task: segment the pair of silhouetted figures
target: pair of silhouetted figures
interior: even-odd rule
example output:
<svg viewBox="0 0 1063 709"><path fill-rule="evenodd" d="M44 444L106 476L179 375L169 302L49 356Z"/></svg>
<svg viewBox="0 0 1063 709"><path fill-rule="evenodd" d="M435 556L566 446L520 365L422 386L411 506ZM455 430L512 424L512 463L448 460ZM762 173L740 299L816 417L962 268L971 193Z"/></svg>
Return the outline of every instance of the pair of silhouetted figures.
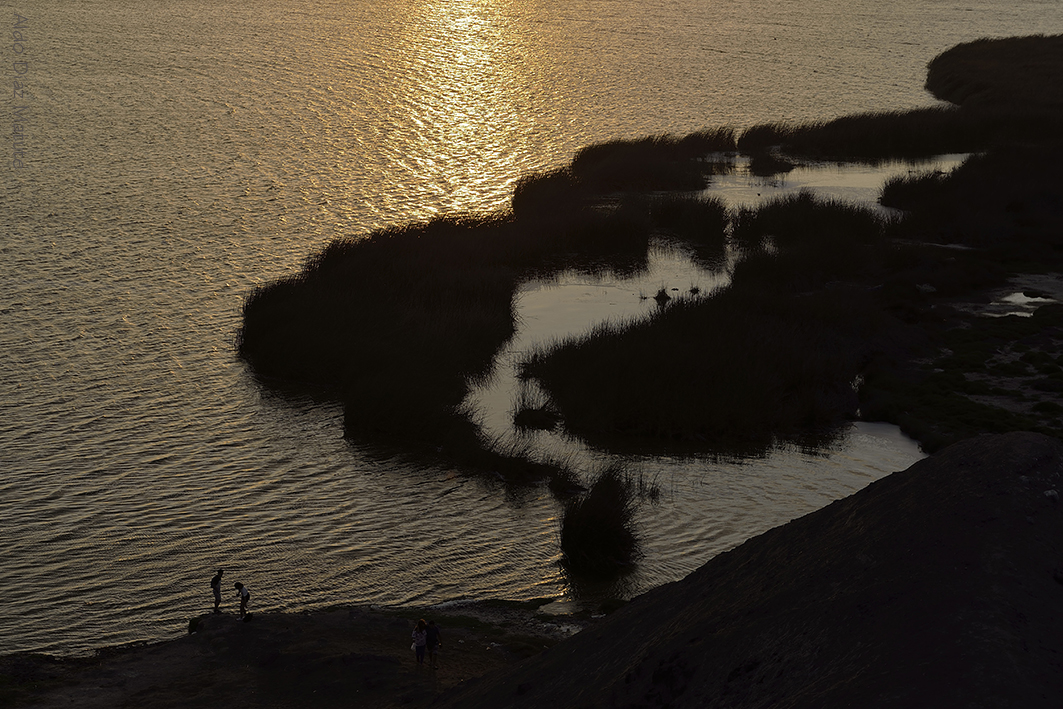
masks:
<svg viewBox="0 0 1063 709"><path fill-rule="evenodd" d="M427 653L432 668L437 667L437 653L442 644L440 631L433 621L427 621L420 619L412 633L412 643L411 648L415 651L417 664L423 665Z"/></svg>
<svg viewBox="0 0 1063 709"><path fill-rule="evenodd" d="M250 592L242 583L236 582L233 587L238 591L240 599L240 616L246 620L250 619L251 614L247 612L247 608L250 598ZM218 614L221 601L221 586L224 570L219 568L216 574L212 579L210 584L214 597L214 612Z"/></svg>

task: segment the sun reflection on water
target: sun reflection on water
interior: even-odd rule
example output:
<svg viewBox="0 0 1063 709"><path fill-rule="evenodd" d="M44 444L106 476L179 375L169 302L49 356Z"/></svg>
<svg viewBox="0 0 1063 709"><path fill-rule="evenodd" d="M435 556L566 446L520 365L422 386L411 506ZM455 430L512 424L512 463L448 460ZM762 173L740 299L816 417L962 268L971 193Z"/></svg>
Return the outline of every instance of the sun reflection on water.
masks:
<svg viewBox="0 0 1063 709"><path fill-rule="evenodd" d="M506 13L508 3L489 0L436 0L412 6L404 19L398 44L408 50L393 59L401 64L393 74L403 79L386 110L395 112L392 122L399 130L384 138L389 161L385 171L413 190L428 188L432 213L478 208L497 208L504 205L510 188L499 191L499 174L516 180L526 159L526 135L535 129L535 120L529 111L529 94L543 84L535 49Z"/></svg>

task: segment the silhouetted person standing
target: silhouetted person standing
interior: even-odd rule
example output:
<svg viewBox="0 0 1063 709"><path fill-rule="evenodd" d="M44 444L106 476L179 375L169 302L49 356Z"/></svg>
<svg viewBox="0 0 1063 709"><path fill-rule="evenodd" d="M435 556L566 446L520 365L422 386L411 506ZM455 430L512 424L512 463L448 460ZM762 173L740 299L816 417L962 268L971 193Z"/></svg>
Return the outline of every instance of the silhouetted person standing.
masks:
<svg viewBox="0 0 1063 709"><path fill-rule="evenodd" d="M240 616L245 617L247 613L247 606L249 602L250 596L249 590L240 582L236 582L233 587L239 592L240 600Z"/></svg>
<svg viewBox="0 0 1063 709"><path fill-rule="evenodd" d="M217 574L212 579L210 583L214 598L214 613L219 613L219 608L221 600L221 584L223 573L223 569L218 569Z"/></svg>
<svg viewBox="0 0 1063 709"><path fill-rule="evenodd" d="M429 620L426 629L426 646L430 664L432 668L437 668L437 655L439 647L441 647L441 637L440 632L434 621Z"/></svg>

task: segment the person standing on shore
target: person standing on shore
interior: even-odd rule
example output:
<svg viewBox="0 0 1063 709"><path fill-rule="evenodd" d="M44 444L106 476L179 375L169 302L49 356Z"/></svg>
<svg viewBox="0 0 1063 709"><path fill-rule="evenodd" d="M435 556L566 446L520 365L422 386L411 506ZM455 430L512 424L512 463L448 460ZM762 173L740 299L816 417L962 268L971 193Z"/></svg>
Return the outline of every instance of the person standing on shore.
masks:
<svg viewBox="0 0 1063 709"><path fill-rule="evenodd" d="M422 619L418 621L412 634L413 644L416 655L416 660L418 665L423 665L425 656L427 640L427 623Z"/></svg>
<svg viewBox="0 0 1063 709"><path fill-rule="evenodd" d="M214 613L220 613L219 608L221 600L221 584L223 573L223 569L218 569L217 574L212 578L210 583L214 598Z"/></svg>
<svg viewBox="0 0 1063 709"><path fill-rule="evenodd" d="M240 600L240 616L245 617L247 613L247 606L249 602L250 596L249 590L240 582L236 582L233 587L239 592Z"/></svg>
<svg viewBox="0 0 1063 709"><path fill-rule="evenodd" d="M434 621L429 621L426 630L426 646L430 664L433 669L437 668L437 656L438 650L441 646L441 637L440 632Z"/></svg>

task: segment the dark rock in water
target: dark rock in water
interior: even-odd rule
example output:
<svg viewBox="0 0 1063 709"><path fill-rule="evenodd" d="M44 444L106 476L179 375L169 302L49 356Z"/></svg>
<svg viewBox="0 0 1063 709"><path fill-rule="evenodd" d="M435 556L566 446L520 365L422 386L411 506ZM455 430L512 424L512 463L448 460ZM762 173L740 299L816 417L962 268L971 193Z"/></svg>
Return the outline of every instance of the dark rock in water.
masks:
<svg viewBox="0 0 1063 709"><path fill-rule="evenodd" d="M714 559L683 580L645 594L595 626L508 672L468 682L438 703L450 707L914 707L1058 707L1063 691L1063 593L1058 579L1063 552L1063 510L1044 493L1059 488L1063 471L1063 442L1039 434L1015 433L969 439L873 484L850 497L766 533Z"/></svg>
<svg viewBox="0 0 1063 709"><path fill-rule="evenodd" d="M543 430L548 431L556 429L561 421L561 415L555 410L548 407L540 407L536 408L525 408L518 411L514 418L514 425L519 428L533 430Z"/></svg>
<svg viewBox="0 0 1063 709"><path fill-rule="evenodd" d="M795 164L781 156L764 151L766 152L757 152L752 155L750 161L749 170L754 176L763 177L772 177L776 175L788 173L796 167Z"/></svg>

